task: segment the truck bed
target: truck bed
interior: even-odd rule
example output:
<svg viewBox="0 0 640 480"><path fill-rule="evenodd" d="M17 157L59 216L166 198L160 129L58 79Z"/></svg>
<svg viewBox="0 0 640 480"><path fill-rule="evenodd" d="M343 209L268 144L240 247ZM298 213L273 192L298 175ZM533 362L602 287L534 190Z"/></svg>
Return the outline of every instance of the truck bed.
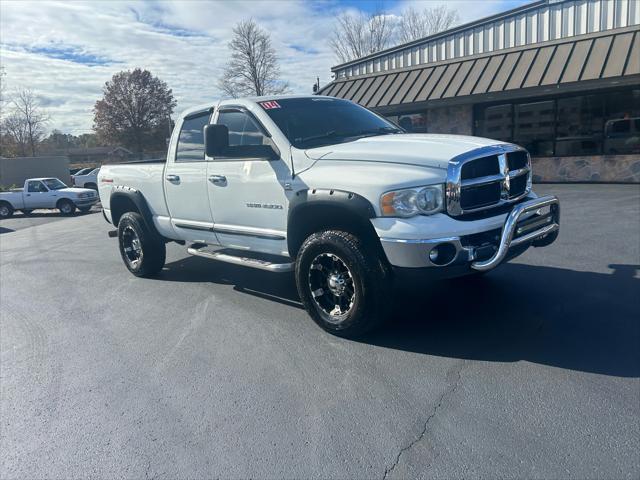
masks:
<svg viewBox="0 0 640 480"><path fill-rule="evenodd" d="M167 163L166 162L166 158L159 158L157 159L150 159L136 160L124 162L117 163L117 165L141 164Z"/></svg>
<svg viewBox="0 0 640 480"><path fill-rule="evenodd" d="M102 166L98 176L98 186L100 198L103 199L103 208L109 210L108 200L111 194L112 189L118 186L125 186L134 188L143 193L149 207L154 215L168 216L164 195L164 161L154 160L145 160L118 164L107 164Z"/></svg>
<svg viewBox="0 0 640 480"><path fill-rule="evenodd" d="M8 202L12 207L16 210L22 209L24 206L23 191L25 189L13 189L9 191L0 192L0 200Z"/></svg>

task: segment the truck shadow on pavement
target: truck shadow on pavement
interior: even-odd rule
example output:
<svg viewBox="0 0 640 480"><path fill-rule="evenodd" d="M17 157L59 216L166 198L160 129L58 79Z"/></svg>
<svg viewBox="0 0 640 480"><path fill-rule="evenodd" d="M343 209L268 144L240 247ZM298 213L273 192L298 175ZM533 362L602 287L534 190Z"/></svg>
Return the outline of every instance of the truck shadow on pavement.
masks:
<svg viewBox="0 0 640 480"><path fill-rule="evenodd" d="M640 371L640 280L634 277L637 265L611 265L615 273L605 274L522 264L507 264L483 277L469 277L440 282L425 287L419 295L414 292L397 298L404 306L391 324L362 340L370 344L433 355L474 360L504 362L525 361L567 369L623 377L639 377Z"/></svg>
<svg viewBox="0 0 640 480"><path fill-rule="evenodd" d="M210 282L223 285L232 285L235 291L270 300L297 308L304 309L299 299L295 285L293 273L273 273L209 260L196 257L188 257L175 262L166 264L164 270L156 279L183 282Z"/></svg>
<svg viewBox="0 0 640 480"><path fill-rule="evenodd" d="M38 218L61 217L67 217L71 218L75 216L85 216L101 212L100 211L93 209L87 212L76 211L73 215L63 215L60 211L52 209L53 210L40 210L26 214L16 212L11 218L16 220L21 219Z"/></svg>
<svg viewBox="0 0 640 480"><path fill-rule="evenodd" d="M355 341L372 345L428 355L493 362L525 361L572 370L622 377L640 377L640 279L636 278L637 265L610 265L614 273L583 272L559 268L521 264L507 264L483 277L470 277L427 283L409 293L396 289L393 317L387 325ZM237 291L301 308L292 275L270 273L221 264L212 270L207 260L188 258L168 265L158 280L230 284Z"/></svg>

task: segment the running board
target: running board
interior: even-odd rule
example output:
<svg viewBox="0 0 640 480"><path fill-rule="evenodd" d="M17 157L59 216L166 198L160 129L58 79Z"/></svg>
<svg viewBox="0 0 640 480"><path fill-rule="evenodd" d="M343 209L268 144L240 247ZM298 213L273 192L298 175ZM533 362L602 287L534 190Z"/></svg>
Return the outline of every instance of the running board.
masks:
<svg viewBox="0 0 640 480"><path fill-rule="evenodd" d="M294 262L282 263L276 263L262 259L254 258L232 254L225 250L213 251L207 250L206 246L200 247L188 247L187 252L192 255L220 261L232 264L244 266L277 273L286 272L294 271Z"/></svg>

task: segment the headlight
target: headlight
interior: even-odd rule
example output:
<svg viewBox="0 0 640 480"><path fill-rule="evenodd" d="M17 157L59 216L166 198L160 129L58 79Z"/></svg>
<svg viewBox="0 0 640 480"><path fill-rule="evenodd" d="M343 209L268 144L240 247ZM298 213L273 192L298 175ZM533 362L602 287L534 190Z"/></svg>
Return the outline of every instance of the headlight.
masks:
<svg viewBox="0 0 640 480"><path fill-rule="evenodd" d="M444 189L442 184L423 187L419 187L388 192L382 195L380 202L383 216L411 217L419 214L428 215L434 214L443 210L444 202Z"/></svg>

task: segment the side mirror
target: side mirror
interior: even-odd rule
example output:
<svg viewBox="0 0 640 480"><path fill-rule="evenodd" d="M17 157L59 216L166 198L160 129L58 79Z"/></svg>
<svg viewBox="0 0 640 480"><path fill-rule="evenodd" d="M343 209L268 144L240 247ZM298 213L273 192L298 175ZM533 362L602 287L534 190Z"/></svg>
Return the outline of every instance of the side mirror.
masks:
<svg viewBox="0 0 640 480"><path fill-rule="evenodd" d="M209 124L204 127L204 134L205 152L208 157L212 157L225 155L229 145L229 131L227 126L219 124Z"/></svg>

